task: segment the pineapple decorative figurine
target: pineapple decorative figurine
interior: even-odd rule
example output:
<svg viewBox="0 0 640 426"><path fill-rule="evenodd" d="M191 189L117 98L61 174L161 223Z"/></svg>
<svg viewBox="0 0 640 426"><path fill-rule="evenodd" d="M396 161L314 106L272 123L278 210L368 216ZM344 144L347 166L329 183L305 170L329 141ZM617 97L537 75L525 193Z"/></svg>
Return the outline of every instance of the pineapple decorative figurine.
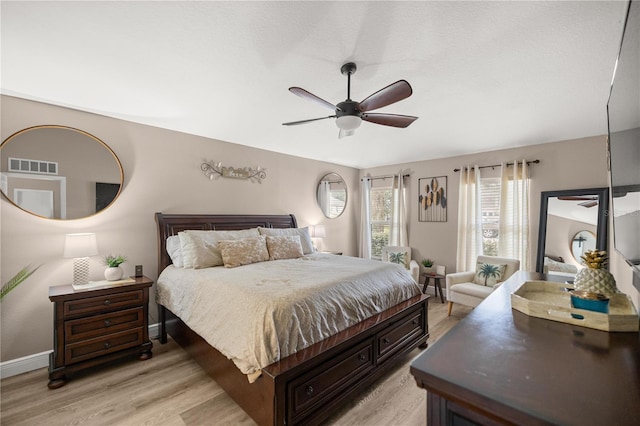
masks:
<svg viewBox="0 0 640 426"><path fill-rule="evenodd" d="M604 269L608 261L607 252L602 250L591 250L585 252L581 258L586 267L580 270L575 277L574 286L576 290L583 290L596 293L607 294L613 294L618 292L615 280L613 276L608 270Z"/></svg>

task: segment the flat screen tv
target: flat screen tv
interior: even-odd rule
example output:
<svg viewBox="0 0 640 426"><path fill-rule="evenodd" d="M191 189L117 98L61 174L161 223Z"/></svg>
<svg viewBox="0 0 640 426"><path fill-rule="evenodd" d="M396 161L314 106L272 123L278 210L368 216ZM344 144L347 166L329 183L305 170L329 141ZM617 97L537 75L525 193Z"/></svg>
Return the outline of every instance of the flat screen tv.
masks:
<svg viewBox="0 0 640 426"><path fill-rule="evenodd" d="M634 269L634 286L640 290L640 86L640 1L629 1L626 19L620 48L612 82L609 100L607 104L610 170L614 235L614 247Z"/></svg>

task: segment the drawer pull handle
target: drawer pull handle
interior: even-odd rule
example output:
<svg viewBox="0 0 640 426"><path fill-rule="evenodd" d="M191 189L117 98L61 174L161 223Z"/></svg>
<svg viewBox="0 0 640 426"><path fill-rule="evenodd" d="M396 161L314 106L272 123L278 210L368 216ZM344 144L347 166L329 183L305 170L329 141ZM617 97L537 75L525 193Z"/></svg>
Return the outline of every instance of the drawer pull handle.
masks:
<svg viewBox="0 0 640 426"><path fill-rule="evenodd" d="M412 322L413 325L418 325L419 321L416 319L415 318Z"/></svg>
<svg viewBox="0 0 640 426"><path fill-rule="evenodd" d="M391 341L387 338L384 338L383 341L384 344L389 344L390 342Z"/></svg>
<svg viewBox="0 0 640 426"><path fill-rule="evenodd" d="M361 361L365 361L367 359L366 355L362 354L360 354L359 353L358 358Z"/></svg>
<svg viewBox="0 0 640 426"><path fill-rule="evenodd" d="M110 305L111 301L108 299L104 301L105 306L106 305Z"/></svg>
<svg viewBox="0 0 640 426"><path fill-rule="evenodd" d="M105 348L110 348L110 344L109 342L105 342L104 345Z"/></svg>
<svg viewBox="0 0 640 426"><path fill-rule="evenodd" d="M104 323L105 327L109 327L111 325L111 321L109 320L105 320Z"/></svg>
<svg viewBox="0 0 640 426"><path fill-rule="evenodd" d="M312 395L314 392L314 388L312 386L308 386L306 389L307 396L308 395Z"/></svg>

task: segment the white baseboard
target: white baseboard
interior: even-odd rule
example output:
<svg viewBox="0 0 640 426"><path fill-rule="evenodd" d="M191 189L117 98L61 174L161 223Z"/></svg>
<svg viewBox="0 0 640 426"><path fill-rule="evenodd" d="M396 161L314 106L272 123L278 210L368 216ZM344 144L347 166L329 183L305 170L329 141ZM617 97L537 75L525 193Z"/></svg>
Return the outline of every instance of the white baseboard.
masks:
<svg viewBox="0 0 640 426"><path fill-rule="evenodd" d="M2 379L28 372L45 367L48 367L49 363L49 354L53 351L49 350L41 353L34 354L0 363L0 379ZM158 337L159 333L159 323L149 324L149 335L150 339L154 339Z"/></svg>

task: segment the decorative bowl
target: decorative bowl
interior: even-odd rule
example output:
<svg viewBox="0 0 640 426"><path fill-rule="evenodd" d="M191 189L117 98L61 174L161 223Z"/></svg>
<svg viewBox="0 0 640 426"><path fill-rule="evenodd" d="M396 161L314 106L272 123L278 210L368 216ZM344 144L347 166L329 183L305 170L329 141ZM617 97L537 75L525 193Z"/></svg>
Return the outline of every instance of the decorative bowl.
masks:
<svg viewBox="0 0 640 426"><path fill-rule="evenodd" d="M574 308L587 310L604 313L608 313L609 307L609 297L603 294L581 290L575 290L571 292L571 303Z"/></svg>

